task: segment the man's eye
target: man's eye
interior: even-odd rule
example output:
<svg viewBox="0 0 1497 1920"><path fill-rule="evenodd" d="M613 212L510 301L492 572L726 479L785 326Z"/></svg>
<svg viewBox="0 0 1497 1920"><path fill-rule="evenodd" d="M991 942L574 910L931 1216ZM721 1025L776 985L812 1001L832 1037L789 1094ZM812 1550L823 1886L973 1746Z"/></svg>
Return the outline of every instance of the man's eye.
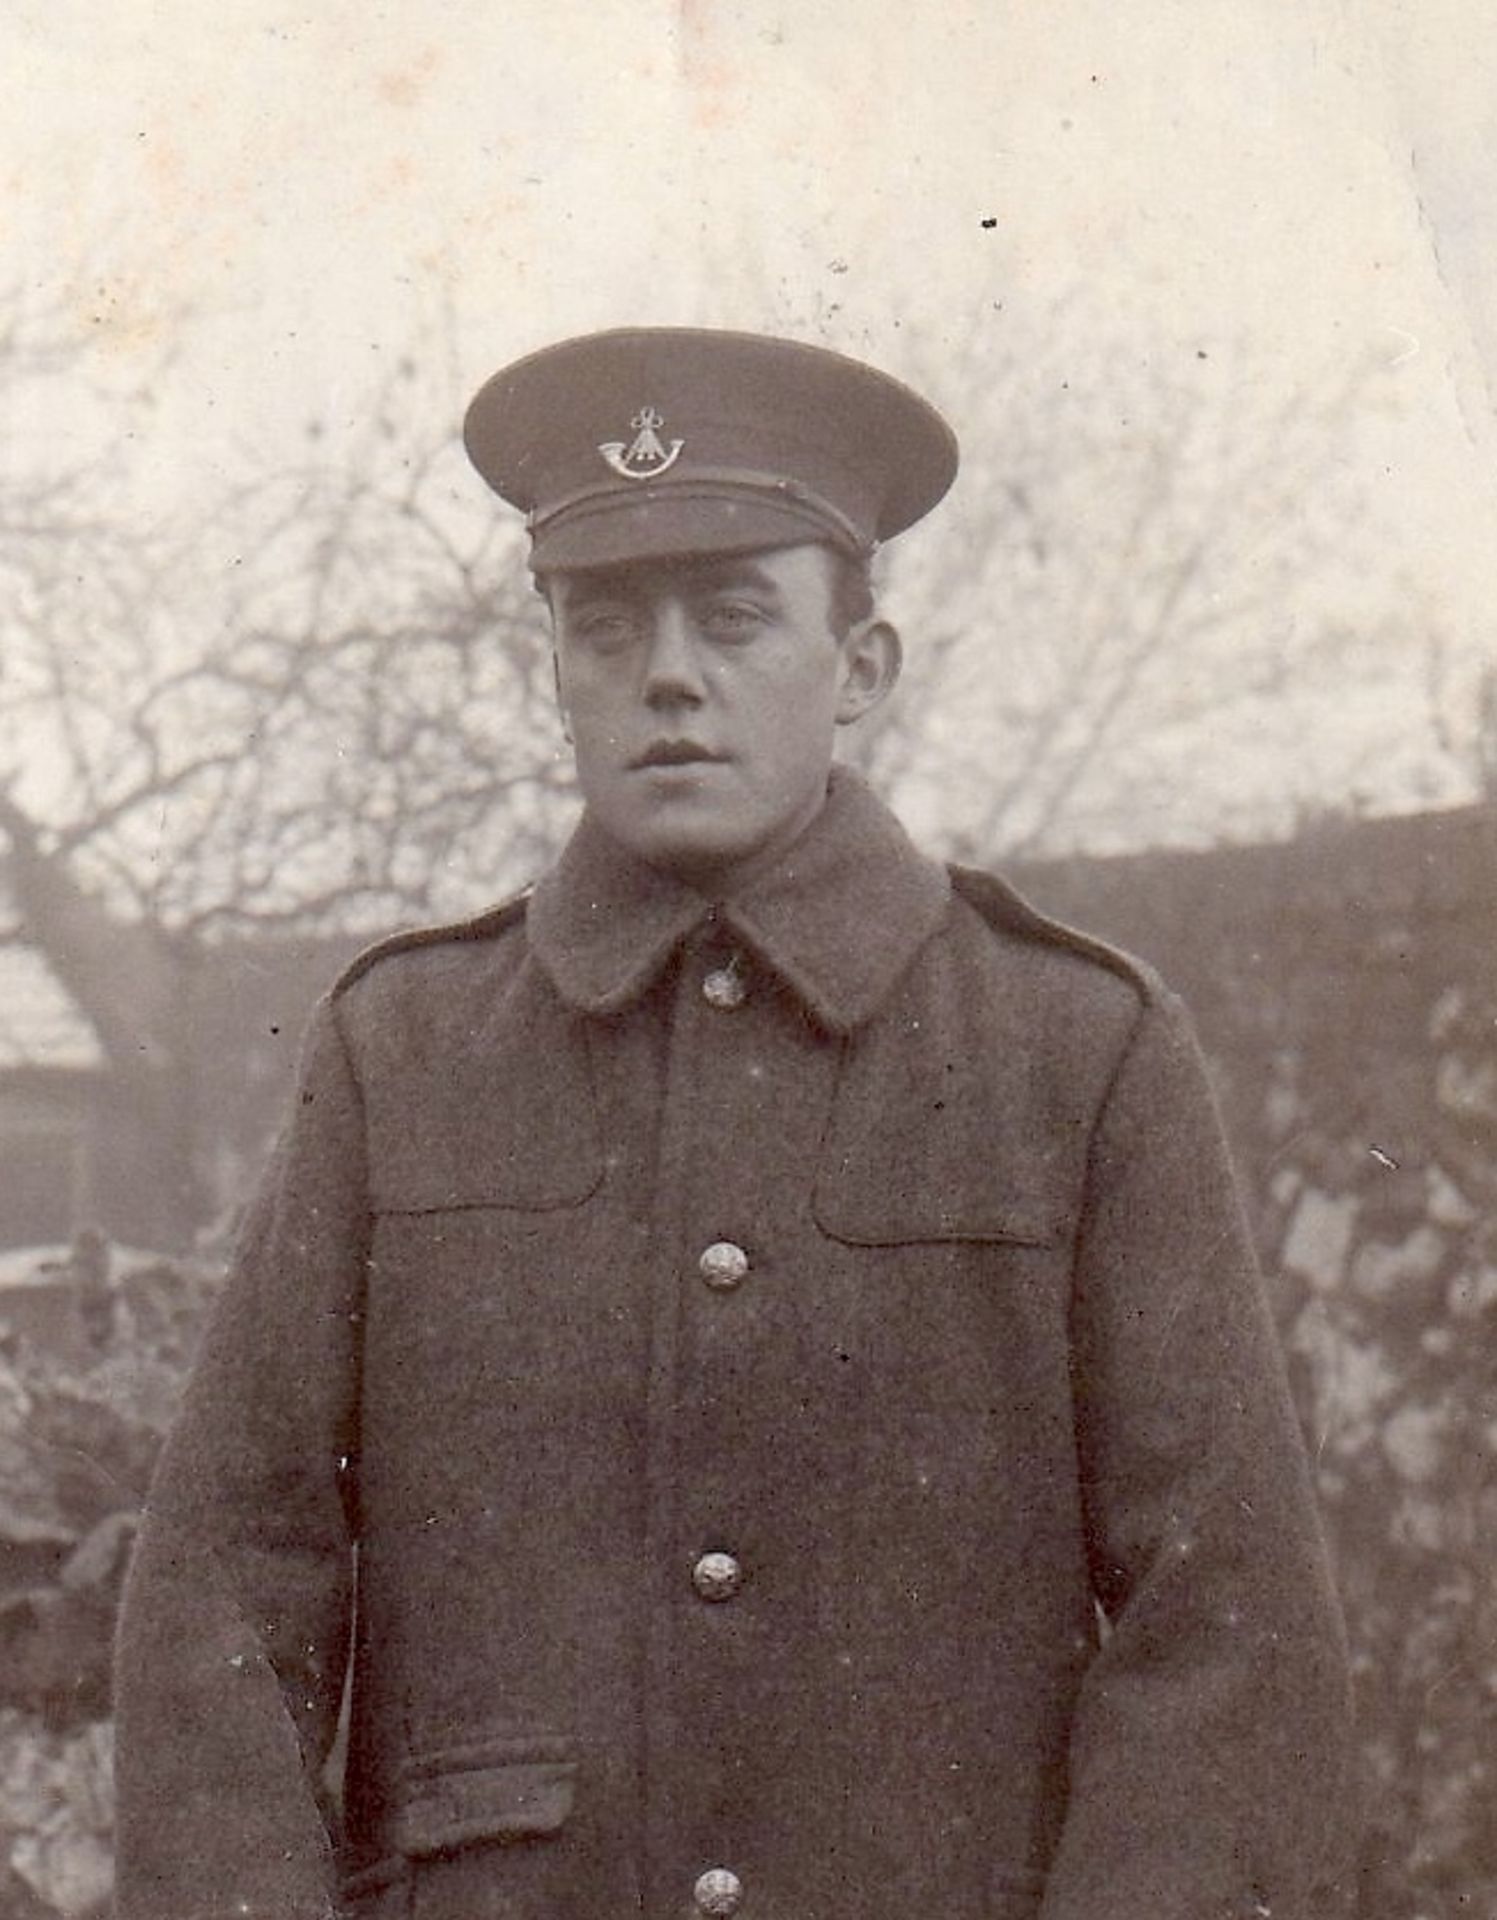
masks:
<svg viewBox="0 0 1497 1920"><path fill-rule="evenodd" d="M703 611L701 618L703 629L709 633L728 638L746 635L761 625L764 617L761 610L751 603L739 601L717 601L709 604Z"/></svg>
<svg viewBox="0 0 1497 1920"><path fill-rule="evenodd" d="M598 608L578 615L573 624L575 634L594 650L605 652L617 651L631 644L637 635L639 622L625 610Z"/></svg>

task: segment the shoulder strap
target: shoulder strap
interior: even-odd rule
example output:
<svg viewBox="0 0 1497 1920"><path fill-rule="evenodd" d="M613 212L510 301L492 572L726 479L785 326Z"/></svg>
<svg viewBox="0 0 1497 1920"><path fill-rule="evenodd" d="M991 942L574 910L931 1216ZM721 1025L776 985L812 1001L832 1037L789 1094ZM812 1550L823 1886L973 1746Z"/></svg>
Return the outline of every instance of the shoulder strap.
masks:
<svg viewBox="0 0 1497 1920"><path fill-rule="evenodd" d="M498 904L464 920L398 931L377 941L356 955L344 968L332 985L331 994L338 995L387 957L432 946L490 939L518 924L524 917L531 891L528 885Z"/></svg>
<svg viewBox="0 0 1497 1920"><path fill-rule="evenodd" d="M1161 978L1148 963L1096 937L1042 913L1008 883L988 871L952 864L949 868L954 891L995 928L1067 950L1098 963L1131 984L1144 999L1153 999L1165 990Z"/></svg>

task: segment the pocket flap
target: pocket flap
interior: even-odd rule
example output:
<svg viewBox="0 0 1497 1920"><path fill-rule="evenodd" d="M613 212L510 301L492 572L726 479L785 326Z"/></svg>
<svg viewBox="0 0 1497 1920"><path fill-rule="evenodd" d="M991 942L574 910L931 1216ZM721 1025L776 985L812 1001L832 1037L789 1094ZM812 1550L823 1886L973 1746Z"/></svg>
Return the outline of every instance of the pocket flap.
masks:
<svg viewBox="0 0 1497 1920"><path fill-rule="evenodd" d="M397 1033L380 1035L383 1051L367 1075L371 1197L376 1213L415 1214L490 1208L539 1212L575 1208L589 1199L603 1181L604 1163L595 1089L585 1034L532 967L522 971L506 990L475 1007L435 999L422 1026L409 1017Z"/></svg>
<svg viewBox="0 0 1497 1920"><path fill-rule="evenodd" d="M813 1205L816 1222L831 1238L857 1246L885 1247L938 1242L1004 1243L1037 1248L1054 1247L1068 1235L1090 1116L1057 1109L1057 1094L1027 1051L1017 1044L1001 1049L976 1034L967 1036L954 1016L938 1027L939 1043L916 1024L877 1023L847 1055L816 1174Z"/></svg>
<svg viewBox="0 0 1497 1920"><path fill-rule="evenodd" d="M577 1765L575 1761L535 1759L431 1773L409 1784L396 1824L396 1844L407 1857L420 1858L477 1843L546 1835L556 1832L569 1816L573 1803Z"/></svg>
<svg viewBox="0 0 1497 1920"><path fill-rule="evenodd" d="M977 991L965 975L932 966L918 996L871 1023L848 1043L816 1174L814 1209L821 1231L853 1246L913 1246L922 1242L984 1242L1052 1249L1070 1236L1092 1122L1088 1092L1075 1075L1058 1075L1047 1053L1009 1005Z"/></svg>

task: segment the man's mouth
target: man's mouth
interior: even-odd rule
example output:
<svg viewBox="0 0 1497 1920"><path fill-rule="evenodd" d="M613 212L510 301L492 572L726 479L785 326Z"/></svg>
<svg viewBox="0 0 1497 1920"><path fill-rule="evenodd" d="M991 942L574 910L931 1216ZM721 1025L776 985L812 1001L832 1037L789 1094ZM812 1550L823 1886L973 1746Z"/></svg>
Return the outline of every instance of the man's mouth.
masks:
<svg viewBox="0 0 1497 1920"><path fill-rule="evenodd" d="M634 769L686 766L719 762L725 757L691 740L660 740L652 743L629 763Z"/></svg>

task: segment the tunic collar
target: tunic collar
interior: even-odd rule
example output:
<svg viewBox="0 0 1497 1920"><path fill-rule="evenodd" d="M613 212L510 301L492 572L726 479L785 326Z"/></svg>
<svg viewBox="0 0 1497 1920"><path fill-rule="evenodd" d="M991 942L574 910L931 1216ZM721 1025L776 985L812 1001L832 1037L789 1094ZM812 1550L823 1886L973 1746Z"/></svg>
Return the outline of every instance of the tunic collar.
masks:
<svg viewBox="0 0 1497 1920"><path fill-rule="evenodd" d="M717 902L642 861L613 842L591 818L585 815L558 863L536 886L527 914L530 943L564 1001L587 1014L617 1013L645 992L686 937L711 920L745 945L792 990L827 1029L846 1034L869 1018L945 916L951 889L945 869L916 850L897 821L856 774L834 769L826 804L803 836L774 865L752 875L731 897Z"/></svg>

